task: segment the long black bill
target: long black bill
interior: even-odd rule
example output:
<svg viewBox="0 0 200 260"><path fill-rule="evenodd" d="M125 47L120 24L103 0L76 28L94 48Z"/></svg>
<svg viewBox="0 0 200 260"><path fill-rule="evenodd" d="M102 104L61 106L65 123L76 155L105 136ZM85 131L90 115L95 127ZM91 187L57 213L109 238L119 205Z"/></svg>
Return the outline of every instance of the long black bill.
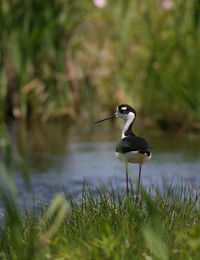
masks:
<svg viewBox="0 0 200 260"><path fill-rule="evenodd" d="M116 117L115 113L114 115L108 117L104 119L94 122L94 124L95 124L108 120Z"/></svg>

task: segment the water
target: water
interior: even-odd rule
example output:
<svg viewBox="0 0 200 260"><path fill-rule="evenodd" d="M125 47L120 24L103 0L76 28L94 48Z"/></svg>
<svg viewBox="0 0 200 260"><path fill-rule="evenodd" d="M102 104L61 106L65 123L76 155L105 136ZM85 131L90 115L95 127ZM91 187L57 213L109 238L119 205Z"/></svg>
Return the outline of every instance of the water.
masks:
<svg viewBox="0 0 200 260"><path fill-rule="evenodd" d="M120 129L108 123L97 126L88 125L84 127L69 127L69 123L50 123L41 125L35 124L29 127L21 123L14 123L9 126L9 130L12 142L13 148L17 150L26 163L29 170L33 190L36 201L40 200L47 203L51 200L54 194L58 192L69 191L73 196L77 196L81 193L83 180L85 180L89 186L95 188L107 183L111 180L115 189L117 186L125 189L125 169L123 164L114 156L115 146L121 137ZM190 184L195 187L200 186L200 137L197 135L177 136L162 134L156 131L148 131L145 133L138 131L136 133L146 138L153 149L153 155L151 160L142 167L142 184L148 188L153 185L159 187L160 191L165 191L171 185ZM27 203L32 197L31 193L26 190L23 179L20 174L20 170L16 170L15 175L21 203ZM138 176L138 165L131 164L130 167L130 176L134 183Z"/></svg>

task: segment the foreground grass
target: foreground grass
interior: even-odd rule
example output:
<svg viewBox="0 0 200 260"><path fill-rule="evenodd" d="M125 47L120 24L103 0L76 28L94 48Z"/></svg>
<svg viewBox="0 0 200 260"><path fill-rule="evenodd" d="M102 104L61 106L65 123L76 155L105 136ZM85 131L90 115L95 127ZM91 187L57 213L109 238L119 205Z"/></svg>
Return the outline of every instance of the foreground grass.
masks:
<svg viewBox="0 0 200 260"><path fill-rule="evenodd" d="M156 190L154 199L143 190L139 209L137 208L133 194L128 198L121 191L115 192L109 192L100 190L94 191L87 189L82 192L82 196L75 200L71 198L68 193L64 199L61 195L56 196L48 210L45 206L41 205L40 214L36 208L32 211L24 210L23 214L17 209L17 205L11 196L3 197L5 209L4 221L1 227L0 242L1 251L0 256L1 259L109 259L199 259L200 241L200 213L198 196L196 191L192 190L188 192L184 189L178 195L175 189L170 189L162 198Z"/></svg>
<svg viewBox="0 0 200 260"><path fill-rule="evenodd" d="M105 188L93 190L84 185L81 196L75 199L69 194L57 195L49 206L41 204L39 208L34 206L30 209L19 207L12 166L21 168L27 188L31 190L31 185L26 168L13 147L11 147L5 126L0 124L0 243L0 259L5 260L58 259L141 259L199 259L200 243L200 213L199 200L197 191L186 187L169 188L168 193L161 195L158 190L153 190L149 193L142 189L139 209L136 205L133 188L128 199L122 190L113 191L111 182L111 189L107 190Z"/></svg>

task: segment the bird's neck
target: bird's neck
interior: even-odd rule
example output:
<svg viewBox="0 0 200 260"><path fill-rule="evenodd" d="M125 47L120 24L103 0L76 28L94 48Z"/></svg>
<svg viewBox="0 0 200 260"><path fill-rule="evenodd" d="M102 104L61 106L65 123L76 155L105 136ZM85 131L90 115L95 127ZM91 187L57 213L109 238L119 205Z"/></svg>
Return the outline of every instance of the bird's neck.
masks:
<svg viewBox="0 0 200 260"><path fill-rule="evenodd" d="M124 120L124 125L122 131L122 139L131 135L135 135L133 134L132 127L134 122L134 118L128 118L125 122Z"/></svg>

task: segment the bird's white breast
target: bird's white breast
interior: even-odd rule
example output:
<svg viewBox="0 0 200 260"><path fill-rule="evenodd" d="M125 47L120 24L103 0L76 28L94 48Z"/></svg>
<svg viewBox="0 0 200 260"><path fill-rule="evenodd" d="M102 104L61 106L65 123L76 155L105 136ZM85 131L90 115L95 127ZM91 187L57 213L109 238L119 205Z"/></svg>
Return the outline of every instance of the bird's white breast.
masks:
<svg viewBox="0 0 200 260"><path fill-rule="evenodd" d="M115 152L116 157L122 161L126 163L135 163L142 164L146 162L151 159L152 154L148 155L145 152L144 154L137 151L130 151L132 152L123 153Z"/></svg>

